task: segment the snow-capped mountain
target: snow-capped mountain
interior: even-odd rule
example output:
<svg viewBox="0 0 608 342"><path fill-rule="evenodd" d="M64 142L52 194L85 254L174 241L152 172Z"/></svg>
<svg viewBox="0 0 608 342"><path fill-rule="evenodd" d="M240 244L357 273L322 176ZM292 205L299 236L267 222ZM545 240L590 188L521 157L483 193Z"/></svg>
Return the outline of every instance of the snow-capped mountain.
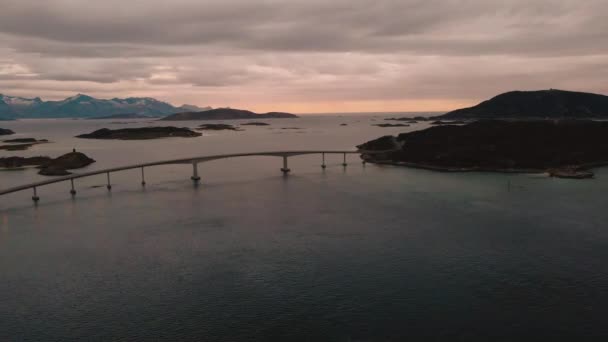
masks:
<svg viewBox="0 0 608 342"><path fill-rule="evenodd" d="M20 97L9 96L0 94L0 100L3 100L2 101L10 106L18 106L29 107L38 105L42 103L41 99L38 97L32 99Z"/></svg>
<svg viewBox="0 0 608 342"><path fill-rule="evenodd" d="M43 101L37 97L32 99L19 97L8 96L0 94L0 118L8 119L29 118L87 118L130 113L151 116L162 116L181 112L190 111L194 108L198 111L209 109L190 105L184 105L180 107L176 107L168 103L151 98L139 98L133 97L129 98L97 99L88 95L80 94L58 101Z"/></svg>

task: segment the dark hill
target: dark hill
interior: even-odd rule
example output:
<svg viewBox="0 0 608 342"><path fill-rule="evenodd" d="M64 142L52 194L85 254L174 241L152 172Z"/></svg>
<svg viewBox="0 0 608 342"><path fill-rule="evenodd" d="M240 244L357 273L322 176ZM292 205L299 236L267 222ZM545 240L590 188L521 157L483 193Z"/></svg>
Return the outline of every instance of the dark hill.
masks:
<svg viewBox="0 0 608 342"><path fill-rule="evenodd" d="M557 90L527 91L514 91L501 94L489 100L483 102L473 107L456 110L438 117L442 119L469 119L490 118L513 119L538 118L608 118L608 96L597 94Z"/></svg>
<svg viewBox="0 0 608 342"><path fill-rule="evenodd" d="M289 113L273 112L262 114L258 114L251 111L227 108L217 108L212 110L197 112L191 112L179 113L168 116L160 120L171 121L200 120L223 120L246 119L261 119L284 118L297 118L297 116Z"/></svg>

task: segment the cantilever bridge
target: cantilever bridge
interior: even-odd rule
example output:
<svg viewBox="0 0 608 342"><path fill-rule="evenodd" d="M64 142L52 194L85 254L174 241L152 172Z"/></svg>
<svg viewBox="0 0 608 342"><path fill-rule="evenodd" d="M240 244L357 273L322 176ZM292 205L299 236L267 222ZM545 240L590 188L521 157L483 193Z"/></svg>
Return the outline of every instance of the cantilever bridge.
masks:
<svg viewBox="0 0 608 342"><path fill-rule="evenodd" d="M89 177L102 174L106 174L107 184L106 186L109 191L112 187L111 180L111 174L123 171L135 169L141 169L141 182L142 186L146 186L145 175L145 169L151 167L163 165L190 164L193 168L191 179L195 184L199 182L198 165L200 163L221 159L258 156L268 156L279 157L283 159L281 171L285 174L289 174L288 158L296 156L316 154L321 155L321 167L326 169L325 156L330 154L343 156L343 166L347 167L346 158L346 154L360 154L365 152L359 151L336 151L332 150L324 151L282 151L229 154L213 155L171 160L166 160L125 166L88 172L72 174L68 176L54 178L48 180L14 187L6 189L0 189L0 196L12 193L31 189L33 192L32 200L36 202L40 200L37 189L46 185L63 182L70 182L70 192L72 196L76 195L74 180L81 178Z"/></svg>

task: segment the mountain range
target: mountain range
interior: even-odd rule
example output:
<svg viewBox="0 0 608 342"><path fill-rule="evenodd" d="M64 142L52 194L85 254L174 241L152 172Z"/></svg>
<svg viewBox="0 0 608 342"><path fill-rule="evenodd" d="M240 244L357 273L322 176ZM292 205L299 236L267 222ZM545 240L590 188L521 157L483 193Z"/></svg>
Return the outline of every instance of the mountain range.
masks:
<svg viewBox="0 0 608 342"><path fill-rule="evenodd" d="M192 105L185 105L176 107L166 102L147 97L139 97L104 99L98 99L84 94L80 94L58 101L44 101L39 98L28 98L9 96L0 94L0 119L39 118L89 118L125 114L134 114L159 117L182 112L203 111L211 109L210 107L203 108Z"/></svg>
<svg viewBox="0 0 608 342"><path fill-rule="evenodd" d="M475 106L456 110L438 117L442 119L525 119L529 118L544 119L559 119L564 118L568 119L583 118L608 118L608 96L598 94L552 89L547 90L529 91L512 91L498 95Z"/></svg>

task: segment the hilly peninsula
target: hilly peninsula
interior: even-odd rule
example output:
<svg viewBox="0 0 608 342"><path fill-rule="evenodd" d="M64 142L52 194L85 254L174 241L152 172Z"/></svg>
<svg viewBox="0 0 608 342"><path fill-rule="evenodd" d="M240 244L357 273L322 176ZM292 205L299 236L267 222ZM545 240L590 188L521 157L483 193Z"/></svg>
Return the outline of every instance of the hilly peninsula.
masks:
<svg viewBox="0 0 608 342"><path fill-rule="evenodd" d="M459 109L437 117L443 119L534 119L597 118L608 118L608 96L598 94L551 89L550 90L528 91L515 91L504 93L472 107Z"/></svg>
<svg viewBox="0 0 608 342"><path fill-rule="evenodd" d="M587 170L597 166L608 165L608 122L585 120L540 120L516 121L480 120L463 126L449 125L432 127L424 130L383 137L358 146L363 153L362 158L368 162L399 165L424 168L442 171L487 171L510 172L548 172L552 175L575 178L584 178L593 175Z"/></svg>
<svg viewBox="0 0 608 342"><path fill-rule="evenodd" d="M280 112L271 112L262 114L258 114L247 110L234 109L230 108L218 108L205 111L191 112L186 112L174 114L161 119L167 121L176 121L199 120L225 120L248 119L262 119L285 118L297 118L297 116L293 114Z"/></svg>

